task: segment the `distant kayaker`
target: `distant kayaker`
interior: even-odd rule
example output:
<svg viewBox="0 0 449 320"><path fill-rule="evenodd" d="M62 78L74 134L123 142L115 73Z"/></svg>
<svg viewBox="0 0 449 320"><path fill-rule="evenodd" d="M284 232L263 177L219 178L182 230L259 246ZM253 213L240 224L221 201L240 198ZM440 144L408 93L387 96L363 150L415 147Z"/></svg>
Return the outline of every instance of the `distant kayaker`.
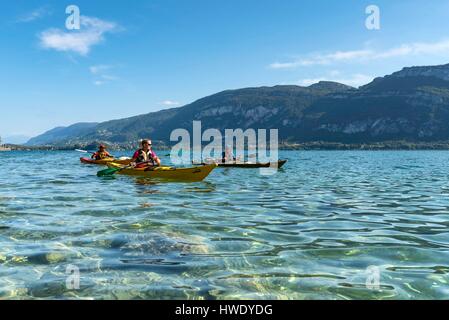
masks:
<svg viewBox="0 0 449 320"><path fill-rule="evenodd" d="M225 152L222 152L222 163L232 162L236 161L236 159L233 154L233 153L229 147L226 147Z"/></svg>
<svg viewBox="0 0 449 320"><path fill-rule="evenodd" d="M152 141L148 139L144 139L141 143L141 148L134 153L132 161L134 163L147 163L150 165L156 166L160 166L161 165L161 161L160 160L152 149Z"/></svg>
<svg viewBox="0 0 449 320"><path fill-rule="evenodd" d="M97 160L101 160L109 158L113 158L113 157L107 150L106 152L106 148L104 145L100 145L99 148L99 150L93 154L91 158Z"/></svg>

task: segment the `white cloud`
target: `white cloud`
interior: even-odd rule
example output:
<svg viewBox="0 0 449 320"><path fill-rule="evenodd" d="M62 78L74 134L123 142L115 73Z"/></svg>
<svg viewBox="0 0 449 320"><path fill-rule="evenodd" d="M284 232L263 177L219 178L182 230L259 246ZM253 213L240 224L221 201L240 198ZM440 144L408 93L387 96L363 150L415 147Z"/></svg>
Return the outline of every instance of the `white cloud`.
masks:
<svg viewBox="0 0 449 320"><path fill-rule="evenodd" d="M366 50L355 50L353 51L339 51L329 54L324 55L320 54L311 55L310 57L306 58L300 58L293 61L284 63L276 62L270 65L270 68L275 69L293 69L298 67L302 67L316 65L329 65L333 63L341 61L345 61L364 58L372 54L372 51Z"/></svg>
<svg viewBox="0 0 449 320"><path fill-rule="evenodd" d="M321 81L329 81L336 82L348 85L354 87L358 87L366 84L372 81L374 77L368 75L360 74L353 74L346 77L344 76L339 76L340 72L334 71L327 76L316 78L307 79L303 79L298 82L298 85L305 86L309 86L313 84L317 83Z"/></svg>
<svg viewBox="0 0 449 320"><path fill-rule="evenodd" d="M32 22L36 20L40 19L51 14L52 13L50 9L46 6L43 6L32 11L19 17L16 22L25 23Z"/></svg>
<svg viewBox="0 0 449 320"><path fill-rule="evenodd" d="M159 103L162 105L167 106L176 106L180 104L179 102L170 100L165 100Z"/></svg>
<svg viewBox="0 0 449 320"><path fill-rule="evenodd" d="M90 71L92 75L94 75L96 79L93 83L98 86L109 82L114 81L119 79L119 77L110 74L110 71L115 67L108 65L95 65L90 67L89 68L89 72Z"/></svg>
<svg viewBox="0 0 449 320"><path fill-rule="evenodd" d="M299 67L303 67L317 65L330 65L342 62L359 62L382 59L411 56L449 55L449 40L441 40L443 41L425 43L420 42L405 44L382 51L378 51L371 49L367 49L347 51L339 51L328 54L313 54L306 57L299 58L289 62L278 62L272 63L269 67L272 69L294 69Z"/></svg>
<svg viewBox="0 0 449 320"><path fill-rule="evenodd" d="M81 26L80 30L73 31L57 29L49 29L39 34L40 42L43 48L66 52L74 52L84 56L90 52L92 46L96 45L104 40L104 34L110 32L116 31L118 27L115 23L106 21L93 17L81 16L80 23L81 21Z"/></svg>
<svg viewBox="0 0 449 320"><path fill-rule="evenodd" d="M103 74L105 75L101 75L101 77L103 80L110 81L114 81L119 79L119 77L111 75Z"/></svg>
<svg viewBox="0 0 449 320"><path fill-rule="evenodd" d="M112 67L113 66L105 65L95 65L90 67L89 68L90 72L95 75L100 74L111 69Z"/></svg>
<svg viewBox="0 0 449 320"><path fill-rule="evenodd" d="M443 40L443 41L431 43L420 43L404 44L399 47L388 50L384 52L377 53L373 58L387 58L404 56L411 55L445 55L449 54L449 40Z"/></svg>

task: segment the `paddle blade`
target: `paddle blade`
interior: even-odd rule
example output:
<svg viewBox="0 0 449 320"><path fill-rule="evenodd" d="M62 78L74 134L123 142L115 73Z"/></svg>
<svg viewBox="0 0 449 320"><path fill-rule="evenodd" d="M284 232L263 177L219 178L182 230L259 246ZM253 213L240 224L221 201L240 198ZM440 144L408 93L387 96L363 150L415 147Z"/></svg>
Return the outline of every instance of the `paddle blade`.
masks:
<svg viewBox="0 0 449 320"><path fill-rule="evenodd" d="M102 170L96 173L98 177L110 176L114 174L119 171L120 171L121 168L107 168L109 169Z"/></svg>

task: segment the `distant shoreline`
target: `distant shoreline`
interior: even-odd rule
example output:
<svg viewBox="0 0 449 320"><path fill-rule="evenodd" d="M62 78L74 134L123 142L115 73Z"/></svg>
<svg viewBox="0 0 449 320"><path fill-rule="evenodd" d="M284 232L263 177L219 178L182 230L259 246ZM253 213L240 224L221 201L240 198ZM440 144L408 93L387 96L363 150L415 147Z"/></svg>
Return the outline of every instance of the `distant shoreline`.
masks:
<svg viewBox="0 0 449 320"><path fill-rule="evenodd" d="M449 150L449 141L427 142L390 141L386 142L368 143L345 143L331 142L315 141L317 142L297 143L283 143L279 145L279 150L320 151L318 150L327 151L354 151L358 150L363 151L378 151L423 150ZM33 146L11 145L9 144L4 146L12 151L69 151L77 149L92 150L92 145L86 145L48 146ZM135 149L129 144L125 145L115 145L111 144L108 148L111 150L119 151L131 150ZM153 147L159 151L170 150L172 147L162 144L156 145Z"/></svg>

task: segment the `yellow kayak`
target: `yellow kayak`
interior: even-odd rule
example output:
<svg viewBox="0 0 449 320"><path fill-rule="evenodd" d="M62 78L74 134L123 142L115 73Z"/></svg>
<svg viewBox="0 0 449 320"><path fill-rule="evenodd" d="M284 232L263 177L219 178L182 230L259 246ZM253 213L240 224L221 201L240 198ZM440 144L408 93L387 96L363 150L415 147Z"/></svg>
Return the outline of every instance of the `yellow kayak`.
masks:
<svg viewBox="0 0 449 320"><path fill-rule="evenodd" d="M87 158L80 158L81 163L87 164L106 165L112 163L116 163L122 165L129 165L132 161L132 159L128 159L120 160L121 159L108 158L100 160L96 160Z"/></svg>
<svg viewBox="0 0 449 320"><path fill-rule="evenodd" d="M125 167L121 170L117 171L117 174L159 179L176 181L197 182L204 180L211 172L211 171L218 166L215 164L201 166L185 168L163 167L155 167L139 168ZM113 163L108 163L107 166L112 169L122 168L123 166L119 164Z"/></svg>

